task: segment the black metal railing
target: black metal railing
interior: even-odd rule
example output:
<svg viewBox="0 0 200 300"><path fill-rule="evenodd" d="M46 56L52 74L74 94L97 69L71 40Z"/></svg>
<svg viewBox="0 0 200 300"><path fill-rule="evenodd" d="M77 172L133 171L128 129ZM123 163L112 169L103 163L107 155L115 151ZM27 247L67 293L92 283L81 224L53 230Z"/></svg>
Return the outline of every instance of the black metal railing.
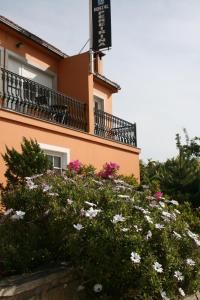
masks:
<svg viewBox="0 0 200 300"><path fill-rule="evenodd" d="M95 135L99 136L129 145L135 147L137 146L136 129L136 125L135 123L133 124L119 118L103 111L99 110L95 110L94 113L94 131Z"/></svg>
<svg viewBox="0 0 200 300"><path fill-rule="evenodd" d="M1 78L0 82L1 102L1 107L7 109L12 110L17 112L60 124L64 126L85 131L87 130L86 104L75 100L68 97L63 94L42 85L36 82L16 74L5 69L1 68L0 71Z"/></svg>

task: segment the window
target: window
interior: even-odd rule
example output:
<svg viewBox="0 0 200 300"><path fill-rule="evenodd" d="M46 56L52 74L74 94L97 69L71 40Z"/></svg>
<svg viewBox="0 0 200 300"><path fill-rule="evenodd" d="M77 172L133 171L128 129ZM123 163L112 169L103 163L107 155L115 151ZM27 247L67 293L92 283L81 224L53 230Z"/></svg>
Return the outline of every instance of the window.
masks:
<svg viewBox="0 0 200 300"><path fill-rule="evenodd" d="M47 152L47 156L50 162L52 163L53 169L59 173L61 173L62 169L62 155L60 156L48 153L48 150Z"/></svg>
<svg viewBox="0 0 200 300"><path fill-rule="evenodd" d="M94 110L100 110L104 111L104 99L101 98L97 96L94 96Z"/></svg>
<svg viewBox="0 0 200 300"><path fill-rule="evenodd" d="M67 148L60 147L52 145L45 144L39 143L40 147L44 152L47 156L49 160L52 163L53 169L59 173L61 173L62 170L66 170L67 166L67 165L70 161L70 150Z"/></svg>

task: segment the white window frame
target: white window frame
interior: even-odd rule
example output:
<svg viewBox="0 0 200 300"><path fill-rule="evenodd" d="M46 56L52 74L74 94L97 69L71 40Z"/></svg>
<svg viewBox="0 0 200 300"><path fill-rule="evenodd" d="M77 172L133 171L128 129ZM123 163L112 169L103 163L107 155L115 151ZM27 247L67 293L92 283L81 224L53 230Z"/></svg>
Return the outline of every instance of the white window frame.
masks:
<svg viewBox="0 0 200 300"><path fill-rule="evenodd" d="M27 66L32 67L32 68L43 72L52 77L53 81L53 85L52 87L53 89L57 89L57 74L52 71L46 69L37 63L38 62L27 61L27 59L12 51L8 50L6 50L5 57L5 67L7 70L8 66L8 61L10 56L11 57L23 64Z"/></svg>
<svg viewBox="0 0 200 300"><path fill-rule="evenodd" d="M0 46L0 67L4 67L4 48Z"/></svg>
<svg viewBox="0 0 200 300"><path fill-rule="evenodd" d="M70 161L70 149L68 148L61 147L47 144L39 143L40 148L44 151L45 154L55 156L60 156L61 158L61 168L64 170L66 170L68 165Z"/></svg>

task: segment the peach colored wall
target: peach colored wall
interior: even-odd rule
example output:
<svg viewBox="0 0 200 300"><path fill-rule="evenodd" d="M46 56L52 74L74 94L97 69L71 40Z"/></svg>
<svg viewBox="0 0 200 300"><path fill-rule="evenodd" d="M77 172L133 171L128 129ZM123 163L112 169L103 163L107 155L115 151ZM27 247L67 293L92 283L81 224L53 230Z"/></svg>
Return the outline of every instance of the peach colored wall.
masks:
<svg viewBox="0 0 200 300"><path fill-rule="evenodd" d="M93 99L92 93L93 87L93 75L89 73L89 53L87 52L82 54L73 56L72 57L68 57L60 61L59 68L58 86L58 90L62 91L62 92L71 97L87 103L88 104L87 108L88 110L87 112L88 132L93 133L94 129Z"/></svg>
<svg viewBox="0 0 200 300"><path fill-rule="evenodd" d="M59 60L63 59L61 58L60 58L49 51L38 45L30 40L25 38L21 35L13 30L6 27L2 24L0 24L0 46L12 51L26 59L28 63L34 63L40 65L43 70L50 70L56 73L58 72L58 66ZM19 48L16 47L16 43L20 42L19 41L23 43L23 45Z"/></svg>
<svg viewBox="0 0 200 300"><path fill-rule="evenodd" d="M104 111L108 113L112 114L112 94L110 90L105 87L102 86L98 83L94 81L93 90L93 95L95 95L104 99Z"/></svg>
<svg viewBox="0 0 200 300"><path fill-rule="evenodd" d="M88 102L89 96L89 82L88 84L89 78L88 80L89 72L89 56L88 52L82 54L64 58L64 59L60 61L59 66L58 86L58 90L73 98L77 99L84 102Z"/></svg>
<svg viewBox="0 0 200 300"><path fill-rule="evenodd" d="M0 139L0 153L5 153L5 144L9 147L13 147L19 150L21 141L24 136L28 138L34 138L40 143L48 144L61 147L68 148L70 149L70 154L71 160L78 159L87 164L91 163L98 169L100 169L104 163L110 161L119 163L120 167L120 172L127 175L134 174L139 181L139 156L140 150L136 148L131 147L99 138L88 134L65 128L64 127L33 119L29 117L22 116L8 111L0 110L0 130L1 134ZM1 157L0 160L0 181L4 181L3 175L5 171L5 166Z"/></svg>

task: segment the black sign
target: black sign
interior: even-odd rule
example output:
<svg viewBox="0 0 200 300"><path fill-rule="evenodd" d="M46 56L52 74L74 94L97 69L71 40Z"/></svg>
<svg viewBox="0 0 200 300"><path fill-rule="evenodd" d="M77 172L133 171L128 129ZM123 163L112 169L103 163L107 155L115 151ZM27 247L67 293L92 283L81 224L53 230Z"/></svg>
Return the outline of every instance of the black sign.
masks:
<svg viewBox="0 0 200 300"><path fill-rule="evenodd" d="M92 48L94 51L98 51L98 50L107 48L111 47L111 9L110 0L92 0Z"/></svg>

